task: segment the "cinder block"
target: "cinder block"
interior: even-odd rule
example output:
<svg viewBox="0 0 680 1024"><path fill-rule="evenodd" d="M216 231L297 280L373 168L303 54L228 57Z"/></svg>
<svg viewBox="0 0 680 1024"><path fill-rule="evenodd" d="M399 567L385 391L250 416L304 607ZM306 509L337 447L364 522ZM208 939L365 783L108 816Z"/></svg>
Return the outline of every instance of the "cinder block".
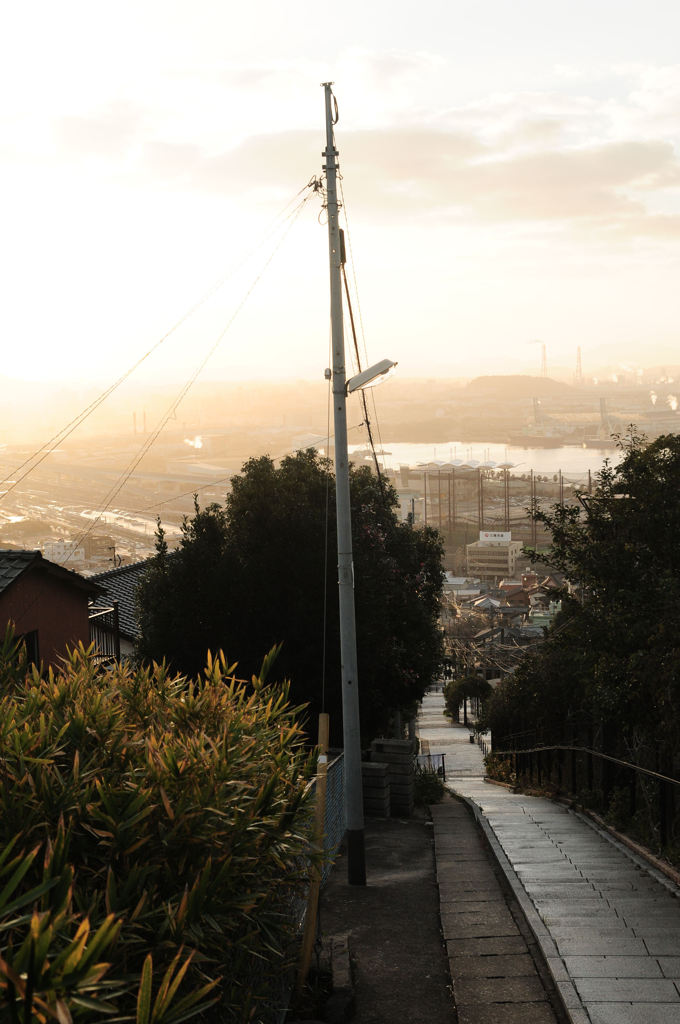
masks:
<svg viewBox="0 0 680 1024"><path fill-rule="evenodd" d="M362 767L362 785L364 812L368 817L390 817L390 786L389 765L379 762L363 762Z"/></svg>
<svg viewBox="0 0 680 1024"><path fill-rule="evenodd" d="M371 747L371 763L385 763L388 767L388 775L390 791L390 812L392 816L410 817L414 806L414 746L412 741L384 738L373 740Z"/></svg>
<svg viewBox="0 0 680 1024"><path fill-rule="evenodd" d="M377 738L371 742L371 750L378 752L407 755L413 755L414 751L414 743L410 740L406 740L387 738Z"/></svg>

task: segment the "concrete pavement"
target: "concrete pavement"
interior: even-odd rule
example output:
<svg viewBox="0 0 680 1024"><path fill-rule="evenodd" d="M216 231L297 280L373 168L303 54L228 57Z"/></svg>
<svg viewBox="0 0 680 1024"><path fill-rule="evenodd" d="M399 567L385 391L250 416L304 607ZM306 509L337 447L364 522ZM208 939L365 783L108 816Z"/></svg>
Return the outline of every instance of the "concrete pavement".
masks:
<svg viewBox="0 0 680 1024"><path fill-rule="evenodd" d="M439 909L431 825L424 812L405 820L370 818L365 822L367 886L348 885L345 854L337 859L321 898L320 924L324 936L346 937L353 961L355 1004L352 1024L384 1024L401 1021L411 1024L453 1024L456 1018L451 992L447 958L440 930ZM347 1014L325 1012L323 1020L347 1020ZM468 828L477 831L471 819Z"/></svg>
<svg viewBox="0 0 680 1024"><path fill-rule="evenodd" d="M483 758L477 746L469 742L469 729L449 723L443 716L443 696L435 692L425 697L418 723L418 734L432 753L446 753L447 786L470 803L540 947L568 1018L575 1024L680 1024L680 891L673 883L577 814L547 799L521 795L483 781ZM435 806L433 812L442 917L456 995L456 958L463 953L446 934L446 891L441 869L446 865L447 840L456 836L451 823ZM520 987L525 995L534 992L533 1003L547 1007L534 983ZM475 878L474 870L469 879L471 890L485 891L486 877ZM475 1014L469 1020L514 1020L513 1016L493 1017ZM508 955L515 955L514 934L506 935ZM465 946L474 952L474 936L468 934ZM488 987L490 1000L495 986Z"/></svg>
<svg viewBox="0 0 680 1024"><path fill-rule="evenodd" d="M458 1024L557 1024L558 1019L552 1006L557 1002L534 938L513 895L504 884L497 865L469 811L462 802L449 797L442 803L431 807L434 830L435 852L441 928L448 958Z"/></svg>

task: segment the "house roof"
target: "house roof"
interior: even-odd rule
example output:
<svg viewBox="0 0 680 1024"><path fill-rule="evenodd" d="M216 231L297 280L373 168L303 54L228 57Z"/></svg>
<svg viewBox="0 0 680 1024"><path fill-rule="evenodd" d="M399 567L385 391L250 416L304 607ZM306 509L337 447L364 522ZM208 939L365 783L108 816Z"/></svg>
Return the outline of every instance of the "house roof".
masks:
<svg viewBox="0 0 680 1024"><path fill-rule="evenodd" d="M473 602L473 607L478 608L492 608L496 609L500 607L500 601L488 596L484 596Z"/></svg>
<svg viewBox="0 0 680 1024"><path fill-rule="evenodd" d="M564 577L552 574L545 577L539 584L541 588L547 589L562 589L564 586Z"/></svg>
<svg viewBox="0 0 680 1024"><path fill-rule="evenodd" d="M0 549L0 593L4 593L22 575L29 569L50 575L83 591L92 596L100 594L100 588L91 579L87 579L79 574L43 557L39 550L24 550Z"/></svg>
<svg viewBox="0 0 680 1024"><path fill-rule="evenodd" d="M508 604L521 604L519 603L529 604L530 599L528 593L521 588L505 592L506 600Z"/></svg>
<svg viewBox="0 0 680 1024"><path fill-rule="evenodd" d="M105 593L108 600L118 602L120 633L131 639L136 639L140 636L136 600L137 588L149 569L153 559L149 558L143 561L124 566L101 573L91 577Z"/></svg>

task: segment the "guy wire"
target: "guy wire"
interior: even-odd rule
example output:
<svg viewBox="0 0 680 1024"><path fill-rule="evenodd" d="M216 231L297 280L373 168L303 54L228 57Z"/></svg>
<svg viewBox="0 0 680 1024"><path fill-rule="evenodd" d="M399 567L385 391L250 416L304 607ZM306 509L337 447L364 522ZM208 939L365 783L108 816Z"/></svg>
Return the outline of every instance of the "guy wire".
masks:
<svg viewBox="0 0 680 1024"><path fill-rule="evenodd" d="M364 388L360 391L364 414L364 420L367 431L369 442L373 455L374 463L382 496L385 497L384 484L373 440L370 419L368 413L367 402ZM344 265L341 266L342 274L345 287L345 291L349 314L352 334L357 362L357 366L359 373L361 370L361 362L359 354L354 320L350 295Z"/></svg>
<svg viewBox="0 0 680 1024"><path fill-rule="evenodd" d="M341 174L338 178L346 229L348 249L350 258L361 336L365 359L368 364L368 355L355 265L353 254L348 214ZM385 496L384 483L378 465L377 453L374 445L367 407L367 399L362 389L362 400L366 421L369 444L372 451L377 474L380 483L381 493ZM360 370L361 364L358 349L358 345L346 273L343 264L342 268L355 348L357 362ZM377 412L377 408L374 394L371 395L374 418L380 449L383 450L383 445Z"/></svg>

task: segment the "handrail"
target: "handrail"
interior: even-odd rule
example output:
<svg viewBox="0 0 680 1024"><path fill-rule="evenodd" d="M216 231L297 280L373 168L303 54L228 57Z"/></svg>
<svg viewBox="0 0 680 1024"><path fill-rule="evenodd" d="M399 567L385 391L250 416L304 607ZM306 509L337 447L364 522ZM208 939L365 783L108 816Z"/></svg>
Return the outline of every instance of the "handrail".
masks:
<svg viewBox="0 0 680 1024"><path fill-rule="evenodd" d="M555 744L510 750L492 750L493 754L497 756L513 756L526 753L536 753L545 751L560 750L584 753L636 771L658 780L680 786L680 780L653 771L593 749L579 746Z"/></svg>

